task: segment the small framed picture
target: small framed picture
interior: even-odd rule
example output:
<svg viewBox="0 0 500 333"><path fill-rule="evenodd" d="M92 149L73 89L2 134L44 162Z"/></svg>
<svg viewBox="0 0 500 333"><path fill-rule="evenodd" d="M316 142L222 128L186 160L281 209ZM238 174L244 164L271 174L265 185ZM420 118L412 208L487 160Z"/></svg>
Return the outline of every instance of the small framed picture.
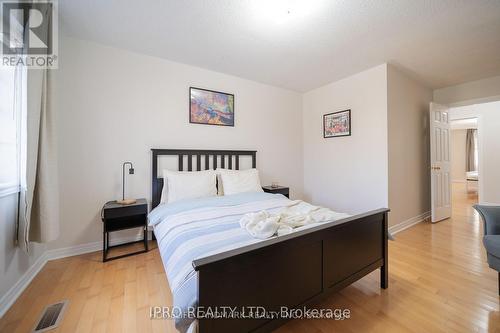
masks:
<svg viewBox="0 0 500 333"><path fill-rule="evenodd" d="M338 137L347 136L351 135L351 109L347 110L331 113L323 115L323 130L324 138Z"/></svg>
<svg viewBox="0 0 500 333"><path fill-rule="evenodd" d="M190 87L190 106L189 111L190 115L189 119L190 123L226 126L234 126L234 95L222 92L198 88Z"/></svg>

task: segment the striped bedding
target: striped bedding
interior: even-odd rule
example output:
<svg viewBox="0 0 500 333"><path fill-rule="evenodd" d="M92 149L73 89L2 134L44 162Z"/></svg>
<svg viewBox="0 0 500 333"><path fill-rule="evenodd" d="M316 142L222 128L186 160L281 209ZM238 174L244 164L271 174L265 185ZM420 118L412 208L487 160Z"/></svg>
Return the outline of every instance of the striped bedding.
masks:
<svg viewBox="0 0 500 333"><path fill-rule="evenodd" d="M149 224L154 227L154 231L165 270L173 296L174 307L187 311L188 307L197 307L197 275L192 266L193 260L258 242L263 240L253 238L239 225L239 221L244 214L266 210L271 213L277 211L290 204L290 200L279 194L272 194L261 192L253 192L224 196L182 201L159 205L148 216ZM175 318L176 328L181 332L186 332L194 320L189 318Z"/></svg>

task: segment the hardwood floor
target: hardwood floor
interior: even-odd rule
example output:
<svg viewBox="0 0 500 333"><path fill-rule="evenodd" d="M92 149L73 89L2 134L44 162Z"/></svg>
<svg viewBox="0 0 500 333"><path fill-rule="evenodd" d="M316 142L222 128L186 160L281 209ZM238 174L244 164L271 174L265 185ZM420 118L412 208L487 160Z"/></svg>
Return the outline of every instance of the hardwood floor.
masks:
<svg viewBox="0 0 500 333"><path fill-rule="evenodd" d="M500 332L499 298L497 288L497 273L488 268L481 241L482 227L478 217L471 206L476 200L474 195L466 195L463 184L454 184L454 199L453 218L436 224L423 223L397 234L396 241L390 243L389 290L379 289L379 273L375 272L318 304L318 308L333 308L350 309L352 318L341 321L329 320L294 320L275 331L281 333L311 332L315 333L338 332ZM30 332L45 305L63 299L69 299L70 303L61 326L52 332L176 332L170 320L149 320L149 306L171 306L171 296L158 251L152 243L154 249L148 253L103 263L99 252L49 262L8 312L0 321L0 332Z"/></svg>

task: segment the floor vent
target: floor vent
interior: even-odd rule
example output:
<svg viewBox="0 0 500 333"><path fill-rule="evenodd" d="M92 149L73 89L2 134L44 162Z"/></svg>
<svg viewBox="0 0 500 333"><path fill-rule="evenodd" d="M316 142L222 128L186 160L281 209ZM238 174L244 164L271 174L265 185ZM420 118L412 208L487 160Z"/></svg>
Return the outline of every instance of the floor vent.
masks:
<svg viewBox="0 0 500 333"><path fill-rule="evenodd" d="M38 322L33 332L43 332L48 331L57 327L62 319L65 310L69 301L65 300L60 302L47 306L44 310L41 317Z"/></svg>

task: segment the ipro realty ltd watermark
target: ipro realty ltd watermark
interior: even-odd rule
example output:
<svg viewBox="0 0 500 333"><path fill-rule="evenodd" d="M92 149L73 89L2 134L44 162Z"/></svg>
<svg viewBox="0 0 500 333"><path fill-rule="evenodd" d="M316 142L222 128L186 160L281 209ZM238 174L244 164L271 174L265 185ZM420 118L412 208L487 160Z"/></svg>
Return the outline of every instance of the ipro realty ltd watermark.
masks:
<svg viewBox="0 0 500 333"><path fill-rule="evenodd" d="M291 308L283 306L276 310L271 311L261 306L251 306L235 307L231 306L201 307L203 306L182 308L173 306L174 307L168 307L154 306L150 308L150 319L279 319L322 319L343 320L350 319L351 313L350 309L336 309L324 308L320 309L301 307L303 308Z"/></svg>
<svg viewBox="0 0 500 333"><path fill-rule="evenodd" d="M57 68L58 64L58 5L57 0L22 1L2 1L1 6L1 48L0 53L2 66L17 66L21 65L30 68Z"/></svg>

